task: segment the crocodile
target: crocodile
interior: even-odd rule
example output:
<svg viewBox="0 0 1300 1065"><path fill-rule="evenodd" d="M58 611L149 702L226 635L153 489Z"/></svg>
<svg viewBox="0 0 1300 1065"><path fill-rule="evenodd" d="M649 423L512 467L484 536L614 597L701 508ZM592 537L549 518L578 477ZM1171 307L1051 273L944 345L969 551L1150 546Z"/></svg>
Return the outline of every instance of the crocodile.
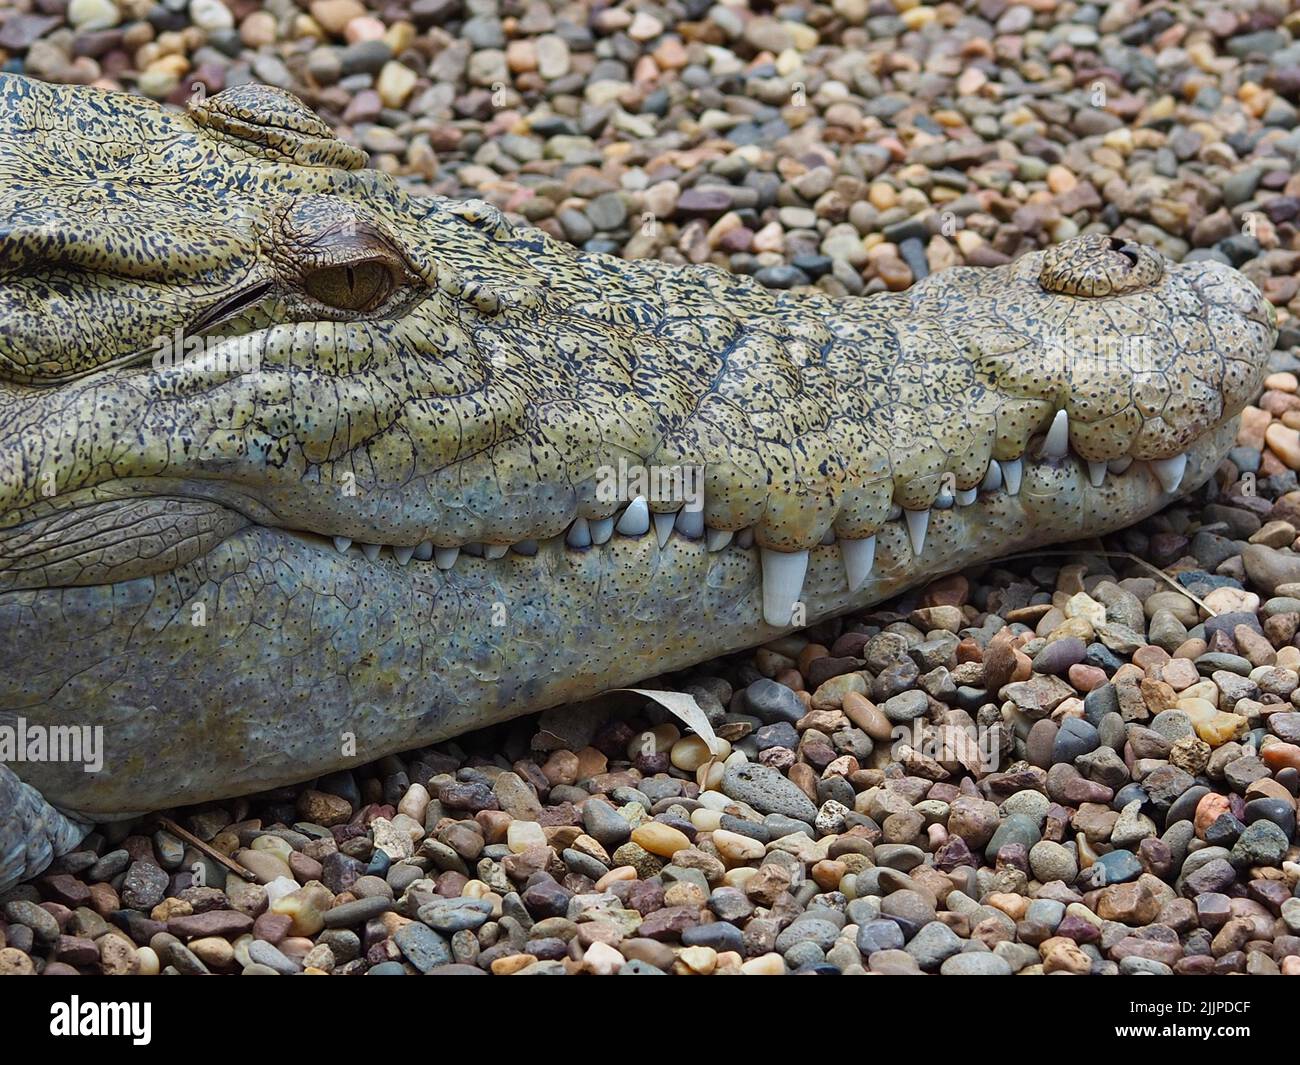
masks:
<svg viewBox="0 0 1300 1065"><path fill-rule="evenodd" d="M131 96L0 75L0 725L12 748L0 771L0 884L31 876L77 844L92 823L280 787L748 648L986 559L1122 529L1209 480L1234 438L1235 417L1256 391L1277 333L1272 308L1243 276L1217 261L1171 262L1149 246L1092 232L996 267L943 269L904 291L857 296L771 289L722 269L583 253L480 202L421 196L381 171L291 94L250 84L192 101L183 113ZM74 739L102 736L101 766L76 758ZM43 736L46 757L22 758L29 736Z"/></svg>

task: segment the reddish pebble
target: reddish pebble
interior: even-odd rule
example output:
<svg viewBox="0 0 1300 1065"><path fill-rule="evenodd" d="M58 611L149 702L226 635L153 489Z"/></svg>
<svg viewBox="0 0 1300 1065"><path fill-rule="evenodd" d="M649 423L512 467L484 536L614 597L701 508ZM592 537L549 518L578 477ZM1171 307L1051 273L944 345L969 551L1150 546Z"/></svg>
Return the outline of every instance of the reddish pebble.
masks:
<svg viewBox="0 0 1300 1065"><path fill-rule="evenodd" d="M256 918L253 928L253 934L256 939L260 939L272 944L278 944L287 936L292 924L290 916L266 912Z"/></svg>
<svg viewBox="0 0 1300 1065"><path fill-rule="evenodd" d="M923 607L944 606L961 606L968 600L970 590L969 582L963 575L957 574L936 580L927 586L922 596L921 603Z"/></svg>
<svg viewBox="0 0 1300 1065"><path fill-rule="evenodd" d="M799 670L795 669L787 669L779 671L773 679L797 692L804 690L804 682L803 677Z"/></svg>
<svg viewBox="0 0 1300 1065"><path fill-rule="evenodd" d="M810 666L814 660L829 656L829 649L821 644L811 643L804 647L797 657L797 667L802 676L807 676Z"/></svg>
<svg viewBox="0 0 1300 1065"><path fill-rule="evenodd" d="M1300 770L1300 746L1288 743L1274 743L1264 747L1260 754L1261 759L1270 770L1276 771L1288 768Z"/></svg>
<svg viewBox="0 0 1300 1065"><path fill-rule="evenodd" d="M1206 831L1222 814L1230 812L1230 804L1226 796L1214 792L1210 792L1203 796L1198 803L1195 811L1193 820L1197 837L1204 840Z"/></svg>
<svg viewBox="0 0 1300 1065"><path fill-rule="evenodd" d="M1077 663L1069 667L1068 678L1071 685L1078 691L1087 693L1099 687L1107 682L1107 675L1102 668L1081 663Z"/></svg>

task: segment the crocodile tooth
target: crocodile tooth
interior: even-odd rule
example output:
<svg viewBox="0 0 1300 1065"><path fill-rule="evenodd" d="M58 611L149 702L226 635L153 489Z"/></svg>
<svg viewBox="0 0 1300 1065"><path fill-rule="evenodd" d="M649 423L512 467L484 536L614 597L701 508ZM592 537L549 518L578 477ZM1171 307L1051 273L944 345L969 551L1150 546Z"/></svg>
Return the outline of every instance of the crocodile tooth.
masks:
<svg viewBox="0 0 1300 1065"><path fill-rule="evenodd" d="M655 529L655 533L659 548L665 547L672 533L676 520L676 514L672 512L655 512L652 516Z"/></svg>
<svg viewBox="0 0 1300 1065"><path fill-rule="evenodd" d="M1005 460L1001 463L1003 478L1008 494L1015 496L1019 494L1023 472L1023 459Z"/></svg>
<svg viewBox="0 0 1300 1065"><path fill-rule="evenodd" d="M733 531L710 528L706 534L707 548L708 552L719 552L729 545L733 538Z"/></svg>
<svg viewBox="0 0 1300 1065"><path fill-rule="evenodd" d="M340 553L346 553L352 545L353 541L349 538L338 536L333 537L333 543L336 549Z"/></svg>
<svg viewBox="0 0 1300 1065"><path fill-rule="evenodd" d="M511 550L520 555L526 557L532 557L536 555L538 551L538 542L534 539L527 539L512 545Z"/></svg>
<svg viewBox="0 0 1300 1065"><path fill-rule="evenodd" d="M685 507L676 515L675 527L679 533L690 539L698 539L704 535L703 509Z"/></svg>
<svg viewBox="0 0 1300 1065"><path fill-rule="evenodd" d="M509 545L487 544L484 547L484 557L488 560L497 560L504 556L509 550Z"/></svg>
<svg viewBox="0 0 1300 1065"><path fill-rule="evenodd" d="M1044 441L1042 453L1045 457L1059 459L1065 457L1069 451L1069 426L1068 415L1065 410L1060 410L1056 415Z"/></svg>
<svg viewBox="0 0 1300 1065"><path fill-rule="evenodd" d="M482 558L484 554L484 545L480 542L470 542L462 546L462 551L468 556Z"/></svg>
<svg viewBox="0 0 1300 1065"><path fill-rule="evenodd" d="M1173 493L1178 489L1184 474L1187 463L1186 453L1166 459L1150 460L1151 468L1159 480L1165 493Z"/></svg>
<svg viewBox="0 0 1300 1065"><path fill-rule="evenodd" d="M1003 486L1003 479L1001 465L995 460L991 460L979 490L985 492L996 492Z"/></svg>
<svg viewBox="0 0 1300 1065"><path fill-rule="evenodd" d="M899 504L895 503L890 505L891 506L887 516L887 520L892 521L896 521L902 518L903 509Z"/></svg>
<svg viewBox="0 0 1300 1065"><path fill-rule="evenodd" d="M857 591L868 579L874 564L876 545L875 535L861 539L841 539L840 546L848 583L848 587L851 592Z"/></svg>
<svg viewBox="0 0 1300 1065"><path fill-rule="evenodd" d="M414 557L420 561L428 561L433 558L434 548L432 541L426 540L417 545L414 550Z"/></svg>
<svg viewBox="0 0 1300 1065"><path fill-rule="evenodd" d="M450 570L454 565L460 553L460 548L456 547L434 549L434 560L437 567L442 570Z"/></svg>
<svg viewBox="0 0 1300 1065"><path fill-rule="evenodd" d="M959 507L969 506L974 504L977 500L979 488L971 488L969 489L959 489L954 494L954 498L955 504Z"/></svg>
<svg viewBox="0 0 1300 1065"><path fill-rule="evenodd" d="M942 509L951 509L955 502L955 497L952 491L947 486L943 486L940 490L935 500L932 505L933 508Z"/></svg>
<svg viewBox="0 0 1300 1065"><path fill-rule="evenodd" d="M1110 472L1116 475L1121 475L1128 470L1132 464L1133 460L1131 456L1123 456L1117 459L1111 460L1107 464Z"/></svg>
<svg viewBox="0 0 1300 1065"><path fill-rule="evenodd" d="M768 625L785 628L791 625L792 613L801 596L809 559L809 550L787 553L761 547L761 563L763 579L763 616Z"/></svg>
<svg viewBox="0 0 1300 1065"><path fill-rule="evenodd" d="M570 548L581 549L590 547L592 542L588 520L580 517L570 527L566 536L566 543Z"/></svg>
<svg viewBox="0 0 1300 1065"><path fill-rule="evenodd" d="M906 525L914 556L919 556L923 551L930 518L930 510L905 510Z"/></svg>
<svg viewBox="0 0 1300 1065"><path fill-rule="evenodd" d="M373 562L377 561L380 555L381 545L375 544L362 543L359 546L362 553L369 561Z"/></svg>
<svg viewBox="0 0 1300 1065"><path fill-rule="evenodd" d="M634 537L643 535L649 531L650 525L650 516L646 499L638 495L627 507L619 518L615 529L620 535Z"/></svg>
<svg viewBox="0 0 1300 1065"><path fill-rule="evenodd" d="M735 535L734 541L737 547L744 549L750 549L753 545L754 539L754 535L752 527L748 527L738 531Z"/></svg>
<svg viewBox="0 0 1300 1065"><path fill-rule="evenodd" d="M612 535L614 526L614 518L612 517L588 521L592 544L597 545L602 545L609 541Z"/></svg>
<svg viewBox="0 0 1300 1065"><path fill-rule="evenodd" d="M409 563L414 553L414 548L406 546L393 546L391 549L394 557L400 565L405 566Z"/></svg>
<svg viewBox="0 0 1300 1065"><path fill-rule="evenodd" d="M1107 463L1089 460L1088 465L1090 482L1095 487L1101 487L1104 483L1106 475L1108 471Z"/></svg>

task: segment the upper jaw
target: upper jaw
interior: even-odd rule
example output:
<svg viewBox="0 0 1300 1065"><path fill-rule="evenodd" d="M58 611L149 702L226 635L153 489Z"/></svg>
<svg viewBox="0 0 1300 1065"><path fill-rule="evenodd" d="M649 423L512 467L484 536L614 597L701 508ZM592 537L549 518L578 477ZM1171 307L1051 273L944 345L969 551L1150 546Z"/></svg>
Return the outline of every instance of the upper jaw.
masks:
<svg viewBox="0 0 1300 1065"><path fill-rule="evenodd" d="M644 498L614 502L603 520L576 519L563 529L547 528L513 543L449 542L447 537L394 536L387 528L372 524L358 539L341 533L334 517L317 525L281 516L251 494L221 482L161 478L103 484L35 509L40 513L0 529L0 592L113 583L175 570L199 560L251 525L314 544L324 565L372 564L410 568L413 576L493 563L508 556L551 556L607 550L632 541L644 541L652 555L675 545L673 558L740 551L751 556L761 576L763 621L776 628L788 627L803 592L810 551L779 552L755 543L754 529L723 530L706 524L701 498L682 508L656 513ZM991 463L983 484L969 491L944 489L932 507L918 511L893 507L877 531L866 537L824 536L819 547L838 549L843 567L843 594L876 598L910 574L960 559L953 550L964 542L977 543L994 532L1039 542L1068 540L1106 529L1097 515L1140 515L1203 481L1231 442L1230 424L1203 435L1173 461L1090 463L1061 448L1060 421L1023 459Z"/></svg>

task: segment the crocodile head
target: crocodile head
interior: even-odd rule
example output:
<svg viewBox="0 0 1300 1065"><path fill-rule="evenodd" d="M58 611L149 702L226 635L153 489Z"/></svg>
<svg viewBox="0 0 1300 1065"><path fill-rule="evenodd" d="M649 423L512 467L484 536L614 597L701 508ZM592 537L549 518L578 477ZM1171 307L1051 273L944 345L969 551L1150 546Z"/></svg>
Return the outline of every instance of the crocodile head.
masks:
<svg viewBox="0 0 1300 1065"><path fill-rule="evenodd" d="M1275 335L1271 309L1238 273L1213 262L1172 265L1147 248L1089 235L994 270L950 269L901 294L852 299L774 292L723 271L582 255L535 230L512 228L488 205L413 198L288 95L260 87L231 90L176 115L134 98L0 77L0 718L105 726L105 769L95 776L59 763L24 767L22 775L63 808L103 817L271 787L696 663L999 554L1120 529L1208 479L1232 439L1234 417L1256 389Z"/></svg>

